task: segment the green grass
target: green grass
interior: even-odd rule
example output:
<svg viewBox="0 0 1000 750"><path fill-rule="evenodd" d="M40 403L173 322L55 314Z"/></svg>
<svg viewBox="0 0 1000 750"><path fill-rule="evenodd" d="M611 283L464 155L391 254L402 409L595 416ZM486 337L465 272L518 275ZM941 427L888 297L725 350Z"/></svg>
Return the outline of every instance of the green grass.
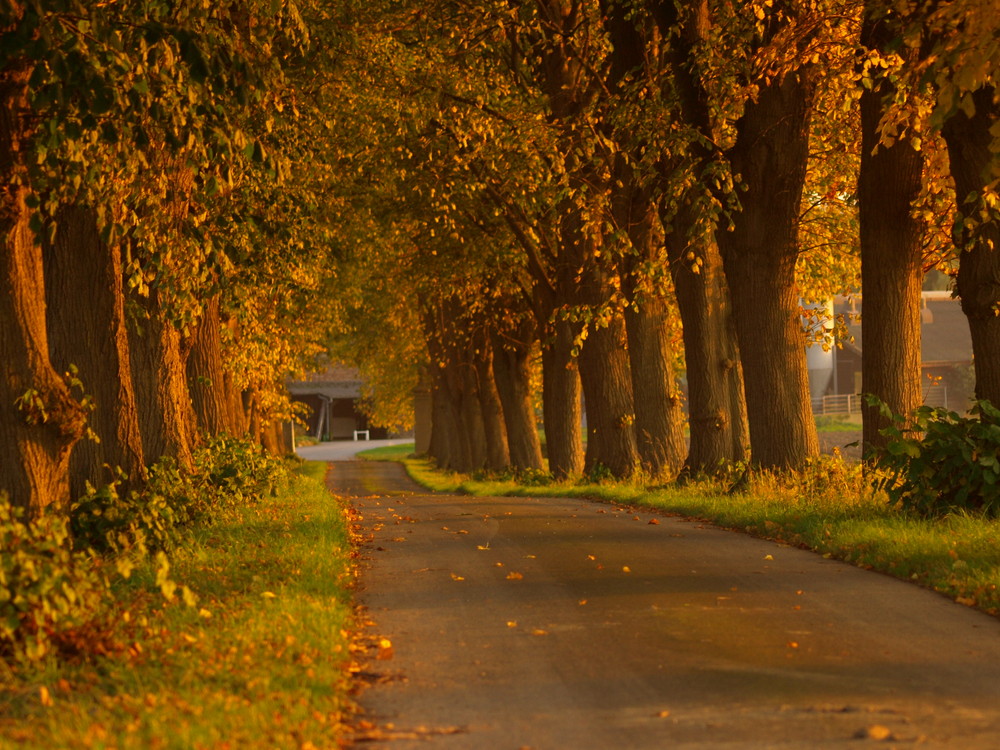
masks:
<svg viewBox="0 0 1000 750"><path fill-rule="evenodd" d="M358 453L357 457L365 460L386 461L401 461L412 455L415 447L414 443L402 443L404 444L393 445L370 449Z"/></svg>
<svg viewBox="0 0 1000 750"><path fill-rule="evenodd" d="M628 483L551 482L525 485L509 478L477 478L437 470L428 459L410 458L404 460L410 475L423 486L437 491L485 496L586 497L618 504L657 508L667 513L699 518L724 527L795 546L908 580L994 615L1000 614L1000 521L965 515L952 515L942 519L924 518L889 507L884 498L867 489L859 466L826 457L795 477L763 476L754 480L750 492L730 494L717 482L692 483L683 487L652 488Z"/></svg>
<svg viewBox="0 0 1000 750"><path fill-rule="evenodd" d="M58 662L54 660L0 677L0 748L298 748L335 746L344 736L343 722L350 707L346 681L352 612L348 588L352 581L349 532L342 509L319 481L326 465L311 461L277 496L241 509L225 520L197 530L192 545L172 554L170 578L191 588L199 598L195 606L165 601L157 588L152 564L137 571L117 593L121 615L93 637L106 645L107 655Z"/></svg>

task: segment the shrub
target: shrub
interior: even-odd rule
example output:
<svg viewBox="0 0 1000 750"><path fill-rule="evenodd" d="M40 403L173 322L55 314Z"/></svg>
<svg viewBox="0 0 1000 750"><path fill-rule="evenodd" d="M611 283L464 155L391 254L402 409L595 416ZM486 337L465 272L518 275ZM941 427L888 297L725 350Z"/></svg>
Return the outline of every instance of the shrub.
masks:
<svg viewBox="0 0 1000 750"><path fill-rule="evenodd" d="M25 522L23 509L12 506L5 494L0 494L0 626L0 657L25 658L30 661L37 660L70 639L73 630L87 626L95 620L108 593L108 583L89 556L73 551L66 522L61 518L46 516Z"/></svg>
<svg viewBox="0 0 1000 750"><path fill-rule="evenodd" d="M966 418L940 407L921 406L907 418L892 414L881 404L883 415L892 419L892 425L881 432L889 438L888 446L876 459L877 478L874 483L875 489L884 489L892 502L927 516L941 516L957 510L978 512L992 516L1000 515L1000 411L987 401L977 401Z"/></svg>

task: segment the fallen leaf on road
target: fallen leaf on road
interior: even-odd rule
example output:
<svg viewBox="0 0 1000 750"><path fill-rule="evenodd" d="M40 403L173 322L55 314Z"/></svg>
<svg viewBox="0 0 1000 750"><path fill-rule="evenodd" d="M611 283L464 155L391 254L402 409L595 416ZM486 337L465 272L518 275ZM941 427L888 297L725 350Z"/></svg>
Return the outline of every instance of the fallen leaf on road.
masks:
<svg viewBox="0 0 1000 750"><path fill-rule="evenodd" d="M670 716L670 711L668 710L662 710L657 713L654 715L658 718L666 718Z"/></svg>
<svg viewBox="0 0 1000 750"><path fill-rule="evenodd" d="M510 628L516 628L517 626L517 622L515 621L508 621L507 623L507 627Z"/></svg>
<svg viewBox="0 0 1000 750"><path fill-rule="evenodd" d="M543 636L548 635L548 631L547 631L543 629L537 628L532 630L532 635L539 636Z"/></svg>
<svg viewBox="0 0 1000 750"><path fill-rule="evenodd" d="M630 567L628 566L623 566L622 571L625 573L630 573L631 571Z"/></svg>
<svg viewBox="0 0 1000 750"><path fill-rule="evenodd" d="M463 581L465 580L463 576L459 576L459 575L452 573L451 576L452 580L457 581Z"/></svg>
<svg viewBox="0 0 1000 750"><path fill-rule="evenodd" d="M773 561L774 559L772 555L768 554L764 557L765 562L766 561Z"/></svg>
<svg viewBox="0 0 1000 750"><path fill-rule="evenodd" d="M857 739L870 739L878 741L886 741L894 739L892 731L887 726L875 724L857 731L854 736Z"/></svg>
<svg viewBox="0 0 1000 750"><path fill-rule="evenodd" d="M593 555L587 555L587 559L592 561L597 559L596 558L594 555Z"/></svg>
<svg viewBox="0 0 1000 750"><path fill-rule="evenodd" d="M660 523L658 519L653 518L648 521L648 524L653 525L659 525L659 523Z"/></svg>
<svg viewBox="0 0 1000 750"><path fill-rule="evenodd" d="M512 571L506 575L507 580L522 580L523 576L521 573Z"/></svg>
<svg viewBox="0 0 1000 750"><path fill-rule="evenodd" d="M378 650L377 659L382 660L390 660L393 656L393 647L391 641L387 638L380 638L378 645Z"/></svg>
<svg viewBox="0 0 1000 750"><path fill-rule="evenodd" d="M477 545L477 550L484 551L489 549L489 545L488 543L485 545Z"/></svg>
<svg viewBox="0 0 1000 750"><path fill-rule="evenodd" d="M587 604L587 599L580 599L578 603L579 606L582 606Z"/></svg>

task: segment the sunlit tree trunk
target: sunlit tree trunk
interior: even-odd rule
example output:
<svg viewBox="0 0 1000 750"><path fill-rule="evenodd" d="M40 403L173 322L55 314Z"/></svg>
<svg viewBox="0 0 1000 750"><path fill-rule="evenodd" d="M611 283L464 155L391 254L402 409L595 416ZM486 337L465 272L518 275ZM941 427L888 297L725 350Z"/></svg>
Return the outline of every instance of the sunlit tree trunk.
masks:
<svg viewBox="0 0 1000 750"><path fill-rule="evenodd" d="M0 493L7 493L11 502L36 516L50 509L63 512L69 497L69 461L71 449L82 436L85 425L84 412L50 362L45 317L46 312L41 248L29 226L23 163L26 133L24 121L26 72L11 68L0 73L0 251L0 362L4 371L0 381Z"/></svg>
<svg viewBox="0 0 1000 750"><path fill-rule="evenodd" d="M710 239L693 245L686 235L691 223L685 219L688 209L683 209L671 220L674 228L666 237L678 308L682 319L688 392L690 441L684 472L693 475L716 472L725 465L745 460L748 454L749 438L741 366L728 292L718 248Z"/></svg>
<svg viewBox="0 0 1000 750"><path fill-rule="evenodd" d="M584 454L581 435L582 417L581 397L582 393L581 383L577 360L573 355L574 329L568 321L554 321L542 341L543 395L543 424L550 472L557 480L580 475L584 468Z"/></svg>
<svg viewBox="0 0 1000 750"><path fill-rule="evenodd" d="M194 330L186 363L188 386L199 430L208 436L230 435L236 436L241 434L234 412L230 390L227 386L226 375L222 359L221 336L221 322L218 296L206 301L202 316Z"/></svg>
<svg viewBox="0 0 1000 750"><path fill-rule="evenodd" d="M544 463L536 422L533 395L531 385L531 343L533 339L534 325L530 323L520 325L510 336L504 336L494 331L492 337L494 378L502 405L506 427L511 466L518 470L543 470Z"/></svg>
<svg viewBox="0 0 1000 750"><path fill-rule="evenodd" d="M908 414L922 403L921 374L921 333L922 243L926 226L912 214L913 203L922 189L923 156L906 138L898 139L891 145L880 145L879 123L895 89L888 81L878 81L874 88L863 90L860 101L862 140L858 188L863 309L862 392L878 397L895 414ZM889 420L881 416L879 408L862 402L864 453L886 447L888 439L879 432L889 426ZM877 23L869 16L862 27L862 44L869 49L884 51L893 40L894 33L884 21Z"/></svg>
<svg viewBox="0 0 1000 750"><path fill-rule="evenodd" d="M624 227L631 241L631 251L625 253L619 264L627 306L623 312L627 336L630 373L635 408L634 432L642 467L652 478L673 479L681 469L686 454L683 401L676 379L673 335L678 327L671 324L672 310L659 288L666 279L640 278L651 271L642 264L662 265L660 236L655 227L657 220L652 202L643 192L629 187L630 177L622 169L620 183L624 185L615 212L619 227Z"/></svg>
<svg viewBox="0 0 1000 750"><path fill-rule="evenodd" d="M92 400L93 410L88 418L89 426L98 439L86 439L75 445L70 462L70 492L74 499L85 494L87 485L97 488L116 479L115 469L120 468L127 476L119 490L125 492L144 483L145 465L131 371L127 331L125 323L122 265L119 250L104 243L100 238L94 210L81 206L65 206L57 212L55 241L43 243L43 258L48 306L47 324L51 362L62 372L76 366L83 390Z"/></svg>
<svg viewBox="0 0 1000 750"><path fill-rule="evenodd" d="M949 118L943 128L959 203L954 234L961 250L957 286L963 311L968 320L972 341L976 382L975 396L1000 406L1000 225L996 207L986 208L982 205L984 194L995 189L997 155L990 149L994 139L991 130L997 128L1000 106L996 103L994 86L985 86L971 96L976 109L971 117L960 110Z"/></svg>
<svg viewBox="0 0 1000 750"><path fill-rule="evenodd" d="M756 101L748 101L737 125L737 139L729 154L733 169L747 187L740 197L742 209L733 216L733 231L720 233L718 238L731 295L743 371L753 464L765 468L796 468L819 453L817 434L811 408L804 338L795 273L798 250L798 219L808 156L809 125L815 91L814 71L803 67L761 86Z"/></svg>
<svg viewBox="0 0 1000 750"><path fill-rule="evenodd" d="M129 322L130 360L138 413L138 420L146 461L152 463L162 456L172 457L184 468L192 468L192 450L196 443L196 421L187 385L184 363L182 359L180 333L165 316L160 304L158 290L152 289L149 298L137 298L132 301L143 312Z"/></svg>
<svg viewBox="0 0 1000 750"><path fill-rule="evenodd" d="M488 336L481 327L475 338L473 366L476 378L476 384L486 443L486 460L485 465L488 470L498 472L508 469L511 463L508 445L508 437L502 404L493 372L494 353Z"/></svg>

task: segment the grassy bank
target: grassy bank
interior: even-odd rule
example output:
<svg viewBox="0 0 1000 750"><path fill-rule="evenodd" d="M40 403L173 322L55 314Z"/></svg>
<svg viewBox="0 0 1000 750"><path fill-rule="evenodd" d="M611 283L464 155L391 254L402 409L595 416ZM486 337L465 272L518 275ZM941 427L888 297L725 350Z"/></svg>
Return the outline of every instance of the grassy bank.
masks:
<svg viewBox="0 0 1000 750"><path fill-rule="evenodd" d="M756 479L748 493L726 494L723 486L709 482L655 489L626 483L546 482L523 484L514 479L477 478L439 471L426 459L409 457L401 450L396 455L384 454L383 459L404 461L412 477L423 486L438 491L485 495L585 497L621 504L656 508L668 513L704 519L712 523L791 545L811 549L821 554L908 580L994 615L1000 615L1000 521L955 513L942 519L927 519L889 507L883 496L866 489L858 466L827 458L795 477L764 477Z"/></svg>
<svg viewBox="0 0 1000 750"><path fill-rule="evenodd" d="M198 598L194 606L165 600L156 582L157 571L152 563L140 568L114 591L121 614L88 636L94 652L85 657L53 659L0 675L0 747L53 748L300 748L337 746L348 704L345 665L349 657L350 602L347 590L352 578L348 532L342 511L320 482L326 465L312 462L280 489L277 495L235 510L224 519L195 529L190 543L172 553L169 578L189 587Z"/></svg>

